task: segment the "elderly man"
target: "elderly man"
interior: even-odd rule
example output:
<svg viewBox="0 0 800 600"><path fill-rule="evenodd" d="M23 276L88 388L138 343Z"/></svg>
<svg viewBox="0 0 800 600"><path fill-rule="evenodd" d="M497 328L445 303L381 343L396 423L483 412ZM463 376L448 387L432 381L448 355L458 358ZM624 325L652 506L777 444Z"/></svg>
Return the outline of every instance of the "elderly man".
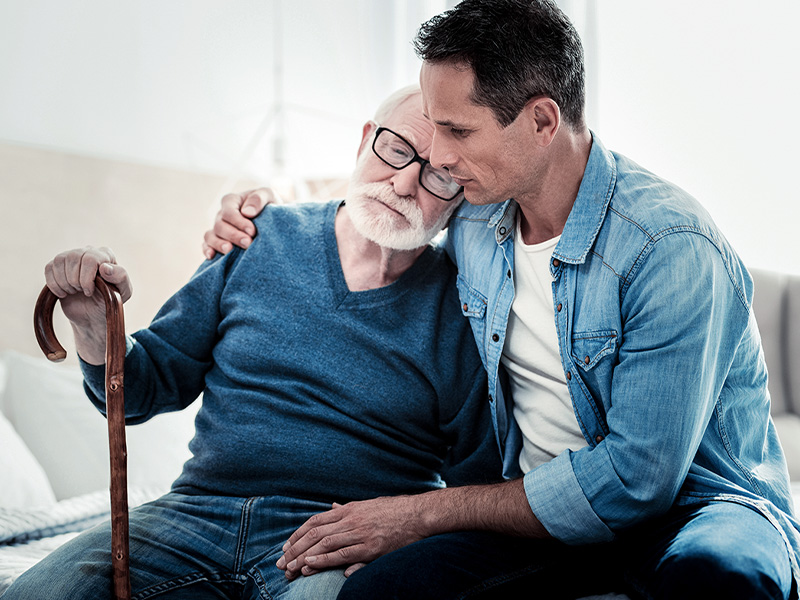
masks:
<svg viewBox="0 0 800 600"><path fill-rule="evenodd" d="M340 570L291 582L275 565L290 534L314 514L336 505L383 495L415 494L444 487L442 473L446 462L448 483L501 478L486 402L486 378L466 320L462 317L455 284L455 269L442 248L431 244L461 200L461 189L448 174L428 163L433 127L422 115L420 91L415 87L392 95L365 126L346 201L276 208L259 219L259 226L282 234L260 237L247 252L233 252L202 265L187 285L166 303L149 327L129 337L126 361L126 417L131 425L162 412L182 409L204 392L189 459L168 495L132 511L130 518L131 578L134 598L334 598L345 578ZM131 287L126 273L107 249L89 248L62 253L46 266L46 280L73 326L88 392L97 409L103 410L105 316L103 302L93 294L96 274L117 285L127 300ZM3 599L106 599L110 596L109 524L104 524L67 543L19 578Z"/></svg>
<svg viewBox="0 0 800 600"><path fill-rule="evenodd" d="M584 73L581 43L571 23L550 0L467 0L423 25L417 38L425 113L435 127L430 160L463 186L467 202L451 222L448 241L459 268L459 294L489 376L489 401L508 482L434 491L413 498L377 499L339 507L313 518L292 535L278 564L291 577L346 563L375 561L349 579L339 598L480 598L496 593L568 597L624 585L630 594L654 598L787 598L796 593L800 534L793 512L785 462L769 412L766 368L751 305L753 286L745 267L703 208L685 192L603 146L584 121Z"/></svg>

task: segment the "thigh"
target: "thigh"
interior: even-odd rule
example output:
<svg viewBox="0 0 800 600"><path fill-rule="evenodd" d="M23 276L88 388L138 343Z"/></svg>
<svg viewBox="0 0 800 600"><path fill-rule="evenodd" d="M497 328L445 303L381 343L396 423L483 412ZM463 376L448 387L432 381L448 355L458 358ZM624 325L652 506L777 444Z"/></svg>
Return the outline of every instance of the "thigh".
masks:
<svg viewBox="0 0 800 600"><path fill-rule="evenodd" d="M695 598L724 597L729 599L788 598L792 585L792 573L787 547L777 529L763 515L748 507L734 502L713 502L689 507L676 507L666 515L638 531L626 534L621 542L624 547L629 580L647 598Z"/></svg>
<svg viewBox="0 0 800 600"><path fill-rule="evenodd" d="M320 600L335 600L346 579L344 575L344 569L333 569L306 577L301 577L295 580L288 585L283 593L275 597L275 600L307 600L311 599Z"/></svg>
<svg viewBox="0 0 800 600"><path fill-rule="evenodd" d="M212 501L207 498L170 494L160 499L132 510L129 517L131 586L134 598L167 597L170 593L193 585L223 590L229 587L239 519L235 500ZM110 559L111 523L105 522L85 532L63 545L21 576L7 592L9 599L106 599L112 596L112 572Z"/></svg>
<svg viewBox="0 0 800 600"><path fill-rule="evenodd" d="M573 598L592 593L601 593L612 590L615 584L610 570L604 567L606 558L610 557L610 548L567 546L554 540L530 540L484 532L461 532L431 537L384 556L356 572L346 582L339 596L340 600L371 598L400 599L409 598L439 600L451 599L530 598L532 589L542 598Z"/></svg>
<svg viewBox="0 0 800 600"><path fill-rule="evenodd" d="M276 563L283 552L282 548L292 533L313 515L329 509L331 504L311 500L275 496L251 498L242 538L245 549L242 570L247 577L240 597L250 599L295 600L334 600L345 580L342 570L331 570L307 577L301 577L291 582L286 579L285 572L277 568Z"/></svg>

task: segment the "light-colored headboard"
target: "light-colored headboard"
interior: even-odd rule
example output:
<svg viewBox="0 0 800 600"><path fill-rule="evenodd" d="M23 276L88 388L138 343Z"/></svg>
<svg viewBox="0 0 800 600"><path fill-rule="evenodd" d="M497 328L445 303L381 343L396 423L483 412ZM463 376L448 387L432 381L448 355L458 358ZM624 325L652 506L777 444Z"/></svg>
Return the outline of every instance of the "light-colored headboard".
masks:
<svg viewBox="0 0 800 600"><path fill-rule="evenodd" d="M186 281L203 260L201 250L202 234L211 224L225 178L151 166L65 154L33 148L0 144L0 308L0 350L11 349L31 355L40 354L33 335L32 312L36 298L44 283L43 269L46 263L59 251L86 245L109 246L130 273L135 294L126 305L125 316L127 329L131 331L147 325L163 302ZM56 308L56 326L59 337L70 353L67 361L74 361L70 330L60 310ZM249 189L253 182L244 182L235 189Z"/></svg>

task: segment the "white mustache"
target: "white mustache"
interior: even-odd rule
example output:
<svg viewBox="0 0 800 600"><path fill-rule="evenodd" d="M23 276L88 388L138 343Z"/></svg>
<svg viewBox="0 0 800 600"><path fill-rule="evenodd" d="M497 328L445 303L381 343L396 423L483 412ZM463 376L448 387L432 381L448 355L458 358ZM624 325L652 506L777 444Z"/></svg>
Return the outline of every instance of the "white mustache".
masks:
<svg viewBox="0 0 800 600"><path fill-rule="evenodd" d="M370 197L383 203L405 216L407 216L417 208L415 203L396 194L390 184L376 182L374 183L368 183L358 186L356 192L362 195Z"/></svg>

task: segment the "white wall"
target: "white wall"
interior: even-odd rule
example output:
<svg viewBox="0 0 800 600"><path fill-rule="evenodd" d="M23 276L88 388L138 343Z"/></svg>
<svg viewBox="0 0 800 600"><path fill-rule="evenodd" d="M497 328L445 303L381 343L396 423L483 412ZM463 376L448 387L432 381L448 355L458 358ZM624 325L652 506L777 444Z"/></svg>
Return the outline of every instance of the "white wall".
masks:
<svg viewBox="0 0 800 600"><path fill-rule="evenodd" d="M766 0L756 3L745 0L673 0L657 2L636 0L595 0L597 21L598 106L593 127L608 147L620 152L687 189L707 207L748 265L800 274L800 238L795 231L800 220L800 194L797 190L796 175L800 158L800 36L796 35L800 16L800 3L795 0Z"/></svg>
<svg viewBox="0 0 800 600"><path fill-rule="evenodd" d="M258 178L274 177L272 139L283 118L288 175L346 175L353 165L362 125L386 93L416 80L418 63L409 43L417 24L444 8L444 0L343 0L335 2L324 0L144 0L113 2L102 0L2 0L0 10L0 141L174 168L230 175L240 167L245 175Z"/></svg>
<svg viewBox="0 0 800 600"><path fill-rule="evenodd" d="M200 248L203 233L211 223L205 211L208 189L219 189L222 177L113 160L0 144L0 226L0 350L12 349L33 355L40 354L34 338L32 317L35 301L44 284L44 265L60 251L90 245L112 247L120 264L126 265L134 286L133 298L125 305L125 322L130 332L147 325L163 302L186 281L203 260ZM70 330L58 307L55 312L58 335L67 351L71 362L75 360ZM241 182L245 187L253 182Z"/></svg>

